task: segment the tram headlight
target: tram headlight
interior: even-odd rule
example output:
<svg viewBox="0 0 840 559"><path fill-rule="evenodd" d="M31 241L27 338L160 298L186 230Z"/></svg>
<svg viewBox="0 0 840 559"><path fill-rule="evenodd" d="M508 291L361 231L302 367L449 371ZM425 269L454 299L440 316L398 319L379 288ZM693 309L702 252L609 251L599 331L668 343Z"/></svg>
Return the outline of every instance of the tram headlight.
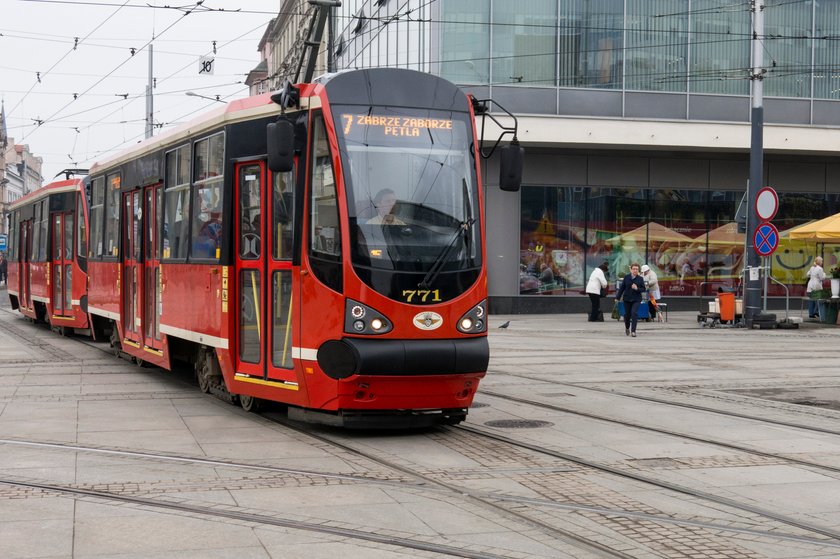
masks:
<svg viewBox="0 0 840 559"><path fill-rule="evenodd" d="M380 335L389 332L393 329L393 325L391 321L381 313L372 308L357 301L347 299L345 305L344 331L347 333L357 334Z"/></svg>
<svg viewBox="0 0 840 559"><path fill-rule="evenodd" d="M457 328L461 333L472 334L483 332L486 330L486 299L474 307L460 318L457 324Z"/></svg>

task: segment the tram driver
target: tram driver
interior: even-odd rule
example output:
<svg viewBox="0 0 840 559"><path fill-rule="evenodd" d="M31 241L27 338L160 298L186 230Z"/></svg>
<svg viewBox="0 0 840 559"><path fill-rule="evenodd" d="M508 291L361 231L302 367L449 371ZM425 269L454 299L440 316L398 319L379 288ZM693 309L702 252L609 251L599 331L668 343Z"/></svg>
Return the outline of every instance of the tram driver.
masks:
<svg viewBox="0 0 840 559"><path fill-rule="evenodd" d="M368 224L391 225L407 225L400 219L392 213L397 201L396 195L394 191L388 188L382 188L375 196L373 200L374 207L376 208L377 214L366 222Z"/></svg>

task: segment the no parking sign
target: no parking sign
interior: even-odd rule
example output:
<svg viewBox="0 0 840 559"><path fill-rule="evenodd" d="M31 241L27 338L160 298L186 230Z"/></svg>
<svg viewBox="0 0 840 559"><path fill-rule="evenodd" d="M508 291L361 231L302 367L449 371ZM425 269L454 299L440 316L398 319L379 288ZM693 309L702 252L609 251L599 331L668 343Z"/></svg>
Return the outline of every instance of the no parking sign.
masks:
<svg viewBox="0 0 840 559"><path fill-rule="evenodd" d="M755 232L754 241L754 246L756 251L760 256L765 257L770 255L777 249L779 242L779 233L777 229L772 223L760 223Z"/></svg>

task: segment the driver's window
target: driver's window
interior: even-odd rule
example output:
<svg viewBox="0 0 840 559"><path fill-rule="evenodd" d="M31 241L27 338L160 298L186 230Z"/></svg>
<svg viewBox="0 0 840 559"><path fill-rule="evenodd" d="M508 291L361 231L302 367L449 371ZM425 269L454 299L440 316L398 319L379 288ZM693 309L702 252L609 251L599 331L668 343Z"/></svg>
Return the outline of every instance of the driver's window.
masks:
<svg viewBox="0 0 840 559"><path fill-rule="evenodd" d="M239 168L240 213L239 218L240 233L239 238L239 254L241 259L258 259L261 254L261 217L261 191L262 171L259 165L246 165Z"/></svg>
<svg viewBox="0 0 840 559"><path fill-rule="evenodd" d="M328 140L322 114L315 118L313 129L311 178L311 198L310 205L311 219L310 242L310 253L321 256L341 256L341 245L336 186Z"/></svg>

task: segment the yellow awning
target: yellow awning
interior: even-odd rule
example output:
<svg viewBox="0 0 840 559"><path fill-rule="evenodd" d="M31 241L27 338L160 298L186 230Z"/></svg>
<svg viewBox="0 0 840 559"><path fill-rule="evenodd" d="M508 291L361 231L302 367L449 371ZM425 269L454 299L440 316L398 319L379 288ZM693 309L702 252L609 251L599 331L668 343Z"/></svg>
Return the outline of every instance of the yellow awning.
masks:
<svg viewBox="0 0 840 559"><path fill-rule="evenodd" d="M796 239L813 240L827 242L833 241L840 242L840 213L789 229L786 232L791 239Z"/></svg>

